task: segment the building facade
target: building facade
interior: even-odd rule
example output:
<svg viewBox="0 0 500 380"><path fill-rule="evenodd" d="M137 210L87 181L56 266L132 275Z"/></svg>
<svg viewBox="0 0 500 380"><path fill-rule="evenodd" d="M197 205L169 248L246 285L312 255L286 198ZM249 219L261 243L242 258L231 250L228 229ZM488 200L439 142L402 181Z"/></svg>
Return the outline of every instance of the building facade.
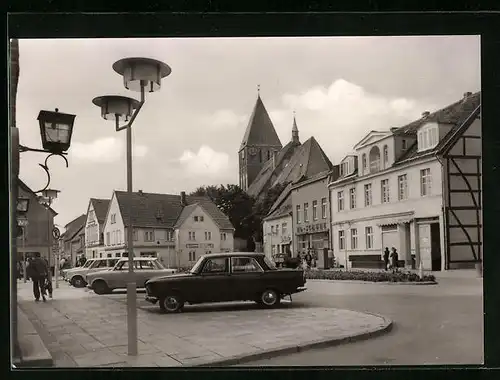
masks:
<svg viewBox="0 0 500 380"><path fill-rule="evenodd" d="M145 193L141 191L133 193L131 198L126 192L115 191L110 201L103 226L104 240L104 250L106 257L118 258L127 256L127 230L130 225L128 210L132 210L132 220L134 255L156 257L167 267L186 267L191 265L203 254L210 252L232 251L234 247L234 229L229 220L208 198L186 196L184 192L178 195Z"/></svg>
<svg viewBox="0 0 500 380"><path fill-rule="evenodd" d="M480 159L481 155L479 110L480 106L480 93L466 93L463 99L439 111L423 114L422 118L404 127L385 132L373 131L355 146L356 154L348 156L341 162L340 177L329 184L332 217L331 226L332 239L336 257L339 262L350 267L372 266L380 263L383 250L395 248L407 267L415 267L422 263L424 269L436 271L470 266L479 261L481 244ZM461 221L451 222L451 216L460 215ZM464 148L464 139L470 141L468 148Z"/></svg>
<svg viewBox="0 0 500 380"><path fill-rule="evenodd" d="M332 175L331 171L327 171L314 176L310 178L305 178L292 186L291 194L294 226L293 233L293 246L294 256L299 255L305 255L308 251L313 256L317 267L321 268L330 267L329 263L330 257L333 257L332 248L330 242L330 217L329 202L328 181Z"/></svg>
<svg viewBox="0 0 500 380"><path fill-rule="evenodd" d="M99 258L106 257L104 241L104 222L109 205L110 199L99 199L91 198L89 202L87 213L87 217L85 225L85 255L87 259L92 258Z"/></svg>
<svg viewBox="0 0 500 380"><path fill-rule="evenodd" d="M73 220L65 226L65 231L62 237L63 243L63 250L60 254L70 260L71 265L75 266L78 257L85 254L85 225L87 217L87 214L83 214Z"/></svg>
<svg viewBox="0 0 500 380"><path fill-rule="evenodd" d="M22 261L24 257L33 257L36 252L40 253L42 257L53 260L52 249L53 240L51 232L54 226L54 217L58 214L51 208L47 209L38 202L38 197L23 181L18 180L18 197L29 198L29 208L26 217L28 224L23 229L23 234L17 237L17 250L18 260Z"/></svg>

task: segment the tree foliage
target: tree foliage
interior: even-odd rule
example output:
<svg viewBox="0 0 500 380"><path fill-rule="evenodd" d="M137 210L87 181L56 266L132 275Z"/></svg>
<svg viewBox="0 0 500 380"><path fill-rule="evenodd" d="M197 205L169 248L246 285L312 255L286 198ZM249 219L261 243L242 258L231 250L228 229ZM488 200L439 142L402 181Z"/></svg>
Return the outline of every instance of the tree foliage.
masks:
<svg viewBox="0 0 500 380"><path fill-rule="evenodd" d="M206 196L210 198L225 215L227 215L235 229L235 237L246 239L250 238L253 234L252 212L254 203L254 199L244 192L238 185L228 184L226 186L222 185L216 186L212 185L199 187L189 195L196 196Z"/></svg>

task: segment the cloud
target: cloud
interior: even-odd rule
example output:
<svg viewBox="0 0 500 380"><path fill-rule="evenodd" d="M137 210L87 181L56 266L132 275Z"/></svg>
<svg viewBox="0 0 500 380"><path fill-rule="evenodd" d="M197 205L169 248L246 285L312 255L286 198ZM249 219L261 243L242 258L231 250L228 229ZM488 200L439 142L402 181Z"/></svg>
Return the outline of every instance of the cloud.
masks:
<svg viewBox="0 0 500 380"><path fill-rule="evenodd" d="M104 137L106 138L101 138L88 143L73 142L71 148L70 153L73 158L83 161L93 163L97 162L102 163L112 163L122 159L125 157L125 144L121 139L114 137ZM141 158L146 156L149 150L147 146L141 145L135 145L132 151L134 158Z"/></svg>
<svg viewBox="0 0 500 380"><path fill-rule="evenodd" d="M271 110L269 114L282 116L272 120L284 144L289 141L291 134L291 111L296 110L297 122L302 143L309 137L314 136L335 164L346 155L352 151L352 147L367 133L371 130L388 130L392 127L399 127L419 118L422 112L427 110L432 111L444 105L426 104L415 99L399 97L390 97L370 92L358 85L342 79L337 79L328 86L315 86L296 94L289 93L282 96L282 108Z"/></svg>
<svg viewBox="0 0 500 380"><path fill-rule="evenodd" d="M205 176L214 175L223 175L229 166L229 155L225 153L214 151L210 146L202 145L196 154L190 150L185 150L179 159L179 161L189 174Z"/></svg>
<svg viewBox="0 0 500 380"><path fill-rule="evenodd" d="M210 115L202 117L201 120L202 123L212 129L238 128L240 124L245 122L247 118L246 116L236 114L234 111L226 109L222 109L216 111Z"/></svg>

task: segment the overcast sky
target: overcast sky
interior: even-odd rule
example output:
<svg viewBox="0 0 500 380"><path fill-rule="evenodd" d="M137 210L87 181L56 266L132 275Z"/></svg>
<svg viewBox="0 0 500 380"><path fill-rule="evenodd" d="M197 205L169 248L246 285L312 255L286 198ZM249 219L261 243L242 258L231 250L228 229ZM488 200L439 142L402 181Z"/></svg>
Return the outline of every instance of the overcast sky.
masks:
<svg viewBox="0 0 500 380"><path fill-rule="evenodd" d="M17 120L22 144L41 148L39 128L36 120L39 110L52 110L57 107L61 112L77 114L67 170L62 159L53 156L49 162L52 178L51 187L62 191L52 207L59 213L56 222L63 226L87 210L89 198L110 198L114 189L126 190L125 131L115 133L113 123L103 120L91 100L99 95L116 94L139 98L139 94L125 90L122 79L111 67L116 60L126 57L140 56L158 59L171 66L172 74L163 80L161 90L147 95L146 102L133 127L134 159L134 191L169 193L190 192L200 185L238 183L237 152L257 96L257 85L260 84L262 98L284 146L290 140L294 109L302 143L313 134L335 165L368 131L400 126L420 117L422 112L439 109L461 98L464 92L480 90L480 36L441 36L435 37L254 38L154 39L102 39L20 40L20 75L17 99ZM34 191L45 185L45 174L38 165L46 156L36 153L22 153L20 176Z"/></svg>

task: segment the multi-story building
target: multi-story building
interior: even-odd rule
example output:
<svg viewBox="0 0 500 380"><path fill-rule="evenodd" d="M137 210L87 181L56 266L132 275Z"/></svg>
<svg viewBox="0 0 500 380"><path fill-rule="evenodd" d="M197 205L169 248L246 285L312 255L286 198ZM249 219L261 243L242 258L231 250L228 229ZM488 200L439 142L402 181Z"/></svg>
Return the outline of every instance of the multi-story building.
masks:
<svg viewBox="0 0 500 380"><path fill-rule="evenodd" d="M17 238L17 250L18 260L21 261L24 257L33 257L36 252L40 253L43 258L48 258L52 251L52 230L54 226L54 217L58 214L51 208L47 209L39 203L37 195L22 181L18 179L18 193L19 197L27 198L30 200L29 207L26 217L28 224L23 228L25 233ZM53 256L50 256L52 261Z"/></svg>
<svg viewBox="0 0 500 380"><path fill-rule="evenodd" d="M91 198L89 202L87 213L87 217L85 225L85 255L87 258L100 258L105 257L104 234L104 223L110 200L108 199L101 199Z"/></svg>
<svg viewBox="0 0 500 380"><path fill-rule="evenodd" d="M372 131L354 147L355 154L347 156L340 164L340 177L329 184L332 217L331 230L336 258L344 265L353 267L374 266L379 264L385 247L390 249L395 248L407 266L418 265L421 261L425 270L438 270L470 267L481 261L482 234L481 187L481 142L480 93L466 93L460 101L433 113L425 112L420 119L400 128L393 128L389 131Z"/></svg>
<svg viewBox="0 0 500 380"><path fill-rule="evenodd" d="M276 254L288 254L292 255L292 238L293 234L292 217L292 203L290 194L291 192L292 184L289 184L280 195L273 205L272 205L268 214L263 220L263 246L264 252L268 258L274 261Z"/></svg>
<svg viewBox="0 0 500 380"><path fill-rule="evenodd" d="M61 252L61 255L69 259L72 265L74 266L78 257L85 253L85 224L87 217L84 213L70 222L65 226L65 231L62 236L63 244L63 252Z"/></svg>
<svg viewBox="0 0 500 380"><path fill-rule="evenodd" d="M332 170L323 172L309 178L305 178L293 185L291 194L294 225L293 237L294 247L294 252L303 255L308 252L312 255L318 267L322 268L329 267L329 258L333 256L330 240L330 218L329 199L328 182L335 179L338 175L338 166L334 166Z"/></svg>
<svg viewBox="0 0 500 380"><path fill-rule="evenodd" d="M192 265L203 254L211 252L232 251L234 247L234 229L227 216L220 211L215 204L205 197L196 197L186 196L184 192L179 195L144 193L140 190L129 196L127 192L114 191L106 215L103 227L105 251L107 257L122 257L127 256L126 244L127 230L130 226L129 216L132 212L132 219L134 254L138 256L148 256L157 257L166 265L170 267L180 267Z"/></svg>

